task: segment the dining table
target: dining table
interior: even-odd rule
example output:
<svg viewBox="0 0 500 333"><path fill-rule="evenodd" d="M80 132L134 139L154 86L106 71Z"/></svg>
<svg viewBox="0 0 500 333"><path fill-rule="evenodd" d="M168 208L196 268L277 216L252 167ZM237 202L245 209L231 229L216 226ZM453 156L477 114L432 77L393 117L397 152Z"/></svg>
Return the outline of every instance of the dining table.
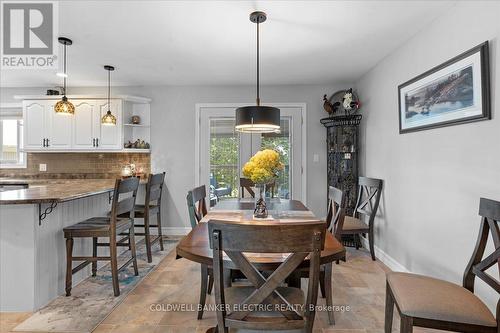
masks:
<svg viewBox="0 0 500 333"><path fill-rule="evenodd" d="M263 221L267 223L293 223L316 222L320 220L301 201L275 198L268 199L267 208L270 215L265 219L258 219L253 217L255 202L252 198L228 199L220 200L185 237L180 240L176 248L177 258L182 258L202 264L211 266L213 261L213 251L209 246L208 221L217 220L239 221L243 223L253 223L257 224ZM285 253L246 253L247 259L258 269L263 271L275 269L285 261L289 254ZM320 263L322 265L345 259L345 247L328 231L325 236L324 248L321 252ZM232 268L231 262L228 257L224 264L225 268ZM307 257L299 267L308 267L309 261Z"/></svg>

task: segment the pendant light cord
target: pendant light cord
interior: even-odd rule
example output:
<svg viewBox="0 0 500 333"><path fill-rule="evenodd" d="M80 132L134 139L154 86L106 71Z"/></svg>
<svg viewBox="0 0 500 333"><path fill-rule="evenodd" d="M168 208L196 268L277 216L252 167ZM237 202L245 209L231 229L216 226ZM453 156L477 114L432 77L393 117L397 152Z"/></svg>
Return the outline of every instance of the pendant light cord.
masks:
<svg viewBox="0 0 500 333"><path fill-rule="evenodd" d="M260 102L259 85L260 81L259 72L259 43L259 29L260 21L258 16L257 19L257 81L256 79L257 83L256 89L257 95L256 102L257 106L260 106Z"/></svg>
<svg viewBox="0 0 500 333"><path fill-rule="evenodd" d="M65 43L64 46L64 50L63 48L64 57L63 70L64 74L63 81L63 95L66 96L66 80L67 76L66 54L66 49L67 45Z"/></svg>
<svg viewBox="0 0 500 333"><path fill-rule="evenodd" d="M110 72L111 72L108 68L108 110L110 113Z"/></svg>

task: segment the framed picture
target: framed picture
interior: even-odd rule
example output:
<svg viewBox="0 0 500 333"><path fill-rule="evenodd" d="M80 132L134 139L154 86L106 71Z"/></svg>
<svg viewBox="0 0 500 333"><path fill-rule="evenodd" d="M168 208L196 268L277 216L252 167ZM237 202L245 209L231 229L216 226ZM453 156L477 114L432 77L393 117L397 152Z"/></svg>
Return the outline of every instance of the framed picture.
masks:
<svg viewBox="0 0 500 333"><path fill-rule="evenodd" d="M488 41L420 75L398 87L399 97L399 134L428 129L482 120L491 119L490 106L489 57Z"/></svg>

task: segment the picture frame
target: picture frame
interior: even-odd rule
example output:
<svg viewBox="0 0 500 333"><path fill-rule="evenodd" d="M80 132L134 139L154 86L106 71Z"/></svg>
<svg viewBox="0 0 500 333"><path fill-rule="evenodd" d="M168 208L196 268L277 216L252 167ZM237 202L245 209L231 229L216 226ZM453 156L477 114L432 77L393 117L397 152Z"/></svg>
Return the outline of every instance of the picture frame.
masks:
<svg viewBox="0 0 500 333"><path fill-rule="evenodd" d="M459 124L491 119L489 63L489 47L487 41L398 86L398 95L399 133L401 134Z"/></svg>

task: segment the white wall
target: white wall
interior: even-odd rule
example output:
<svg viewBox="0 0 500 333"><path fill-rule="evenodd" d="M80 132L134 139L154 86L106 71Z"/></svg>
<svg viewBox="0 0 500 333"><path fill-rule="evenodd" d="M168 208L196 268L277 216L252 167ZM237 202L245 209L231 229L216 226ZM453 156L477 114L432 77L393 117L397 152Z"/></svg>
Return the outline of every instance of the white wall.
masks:
<svg viewBox="0 0 500 333"><path fill-rule="evenodd" d="M500 104L498 96L498 84L500 55L498 48L500 33L500 2L460 2L447 13L414 37L361 78L356 84L363 106L364 119L362 129L362 174L384 179L384 188L379 218L375 221L376 235L376 246L409 270L461 283L462 275L476 241L480 220L478 213L479 197L486 197L500 201L500 122L497 111ZM490 40L491 87L493 120L423 131L400 135L398 131L398 85L485 41ZM478 292L493 310L499 296L491 289L479 285Z"/></svg>
<svg viewBox="0 0 500 333"><path fill-rule="evenodd" d="M189 226L185 197L188 190L196 186L194 161L195 157L195 103L246 103L253 104L255 99L255 86L181 86L177 87L165 86L157 87L117 87L112 90L113 94L132 94L152 98L151 113L152 171L166 171L167 192L164 194L166 206L163 210L162 224L174 232L180 232ZM331 86L309 85L271 86L261 87L261 98L264 103L291 103L295 102L306 103L307 115L307 205L319 216L326 216L326 130L318 120L326 116L323 108L322 96L351 86L349 84L340 84ZM0 93L0 102L14 102L12 96L18 94L44 94L46 88L1 88ZM105 94L105 87L69 88L69 94L85 94L90 93ZM313 154L319 154L319 162L313 162Z"/></svg>

